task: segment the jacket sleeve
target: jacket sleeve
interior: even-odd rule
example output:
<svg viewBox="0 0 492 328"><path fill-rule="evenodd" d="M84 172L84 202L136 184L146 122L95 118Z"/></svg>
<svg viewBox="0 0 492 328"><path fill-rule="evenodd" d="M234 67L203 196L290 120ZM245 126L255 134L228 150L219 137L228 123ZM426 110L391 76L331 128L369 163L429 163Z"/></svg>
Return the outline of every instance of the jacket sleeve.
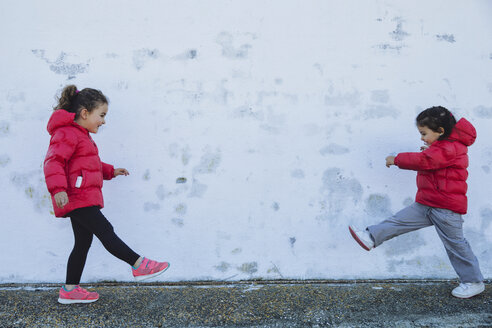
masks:
<svg viewBox="0 0 492 328"><path fill-rule="evenodd" d="M67 129L59 129L51 136L50 144L45 159L43 168L47 187L51 195L54 195L59 192L67 190L66 164L75 151L77 144L77 138L76 134Z"/></svg>
<svg viewBox="0 0 492 328"><path fill-rule="evenodd" d="M110 180L114 178L114 168L112 165L102 162L103 179L108 180Z"/></svg>
<svg viewBox="0 0 492 328"><path fill-rule="evenodd" d="M394 162L399 168L404 169L419 171L434 170L444 168L450 165L451 161L456 157L456 151L454 147L444 147L440 145L434 145L421 152L415 152L399 153L396 157Z"/></svg>

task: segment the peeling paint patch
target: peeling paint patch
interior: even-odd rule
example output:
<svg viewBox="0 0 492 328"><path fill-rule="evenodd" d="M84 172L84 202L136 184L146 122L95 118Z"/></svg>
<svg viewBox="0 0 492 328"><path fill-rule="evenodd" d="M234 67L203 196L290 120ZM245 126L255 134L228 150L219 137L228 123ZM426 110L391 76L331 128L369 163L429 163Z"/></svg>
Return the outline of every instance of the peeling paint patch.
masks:
<svg viewBox="0 0 492 328"><path fill-rule="evenodd" d="M206 154L202 155L200 164L193 169L195 170L193 170L195 174L206 174L215 173L220 164L221 160L221 155L220 150L216 150L215 152L209 151L211 150L206 150Z"/></svg>
<svg viewBox="0 0 492 328"><path fill-rule="evenodd" d="M382 103L387 103L389 100L389 94L388 90L373 90L371 93L371 100L375 102Z"/></svg>
<svg viewBox="0 0 492 328"><path fill-rule="evenodd" d="M4 167L8 165L9 164L11 160L9 156L6 154L2 154L4 155L0 155L0 167Z"/></svg>
<svg viewBox="0 0 492 328"><path fill-rule="evenodd" d="M33 202L34 207L37 211L42 212L52 210L51 196L48 192L46 188L44 178L41 170L37 171L34 171L30 173L13 173L10 178L11 183L24 191L25 196Z"/></svg>
<svg viewBox="0 0 492 328"><path fill-rule="evenodd" d="M391 215L390 204L390 199L388 195L382 194L371 194L366 200L366 211L370 216L375 217L387 217Z"/></svg>
<svg viewBox="0 0 492 328"><path fill-rule="evenodd" d="M156 192L155 192L159 200L161 200L161 201L165 199L166 193L164 186L162 184L157 187Z"/></svg>
<svg viewBox="0 0 492 328"><path fill-rule="evenodd" d="M146 212L159 210L160 209L160 205L155 203L147 202L145 202L144 205L144 211Z"/></svg>
<svg viewBox="0 0 492 328"><path fill-rule="evenodd" d="M299 169L296 169L291 172L291 177L300 179L304 179L305 178L305 174L303 170Z"/></svg>
<svg viewBox="0 0 492 328"><path fill-rule="evenodd" d="M10 132L10 124L6 121L0 121L0 136L4 136L9 134Z"/></svg>
<svg viewBox="0 0 492 328"><path fill-rule="evenodd" d="M188 180L184 177L178 177L176 180L176 184L185 184L187 181Z"/></svg>
<svg viewBox="0 0 492 328"><path fill-rule="evenodd" d="M140 49L134 51L133 58L134 67L138 70L141 70L148 61L152 59L156 60L159 56L159 51L156 49Z"/></svg>
<svg viewBox="0 0 492 328"><path fill-rule="evenodd" d="M320 150L321 155L325 156L330 154L335 155L339 155L344 154L349 152L349 149L345 147L333 143L325 147Z"/></svg>
<svg viewBox="0 0 492 328"><path fill-rule="evenodd" d="M335 217L341 213L347 205L350 200L353 204L357 204L360 200L363 192L362 187L359 181L355 179L345 177L339 168L330 168L325 171L322 179L323 185L320 191L326 198L326 202L321 202L322 209L326 214L318 216L318 219L325 220Z"/></svg>
<svg viewBox="0 0 492 328"><path fill-rule="evenodd" d="M215 266L215 268L217 271L224 272L228 271L231 266L229 263L225 262L221 262L219 265Z"/></svg>
<svg viewBox="0 0 492 328"><path fill-rule="evenodd" d="M244 263L239 267L236 269L239 271L244 272L242 273L252 274L256 273L258 270L258 266L257 262L247 262L249 263Z"/></svg>
<svg viewBox="0 0 492 328"><path fill-rule="evenodd" d="M264 115L262 111L255 111L252 106L244 105L239 107L238 107L233 110L233 116L236 118L243 118L247 117L258 120L263 121L264 119Z"/></svg>
<svg viewBox="0 0 492 328"><path fill-rule="evenodd" d="M475 107L473 111L474 111L475 115L481 118L489 119L492 118L492 107L478 106L476 107Z"/></svg>
<svg viewBox="0 0 492 328"><path fill-rule="evenodd" d="M492 223L492 209L488 208L486 208L481 210L480 215L482 218L481 230L484 231L489 228L489 227Z"/></svg>
<svg viewBox="0 0 492 328"><path fill-rule="evenodd" d="M183 227L184 225L184 220L181 218L173 218L171 221L173 224L179 227Z"/></svg>
<svg viewBox="0 0 492 328"><path fill-rule="evenodd" d="M142 179L146 181L150 180L150 172L148 168L144 173L142 177Z"/></svg>
<svg viewBox="0 0 492 328"><path fill-rule="evenodd" d="M386 255L398 257L404 254L411 254L417 249L421 247L426 245L425 239L423 239L418 231L408 232L410 233L403 234L385 242L383 245L387 244L386 245L385 250Z"/></svg>
<svg viewBox="0 0 492 328"><path fill-rule="evenodd" d="M89 66L89 63L70 64L66 62L68 54L62 51L55 61L51 61L45 57L45 50L36 49L31 51L35 56L43 60L49 64L50 70L57 74L66 75L68 76L68 79L72 79L76 77L77 74L84 73L86 72Z"/></svg>
<svg viewBox="0 0 492 328"><path fill-rule="evenodd" d="M216 41L222 48L222 55L227 58L232 59L244 59L248 57L248 53L251 48L251 44L243 44L238 47L234 47L233 42L234 44L234 37L230 33L226 32L222 32L217 37Z"/></svg>
<svg viewBox="0 0 492 328"><path fill-rule="evenodd" d="M406 198L403 202L403 204L406 208L407 207L414 203L414 199L410 197Z"/></svg>
<svg viewBox="0 0 492 328"><path fill-rule="evenodd" d="M354 92L349 93L334 95L326 95L324 101L325 105L330 106L345 106L356 107L360 102L360 93L356 90L352 91Z"/></svg>
<svg viewBox="0 0 492 328"><path fill-rule="evenodd" d="M403 20L401 17L397 17L392 20L397 22L397 24L396 29L390 33L390 36L396 41L401 41L405 38L409 36L409 33L405 32L403 29Z"/></svg>
<svg viewBox="0 0 492 328"><path fill-rule="evenodd" d="M436 39L439 41L443 41L447 42L452 43L456 42L453 34L443 34L441 35L436 35Z"/></svg>
<svg viewBox="0 0 492 328"><path fill-rule="evenodd" d="M376 119L384 117L391 117L396 118L399 116L399 112L395 109L391 107L380 105L376 105L378 106L372 106L367 109L364 113L364 118L367 119Z"/></svg>
<svg viewBox="0 0 492 328"><path fill-rule="evenodd" d="M204 195L208 188L208 186L204 184L199 183L197 180L193 180L193 182L190 193L189 193L188 197L196 197L200 198Z"/></svg>
<svg viewBox="0 0 492 328"><path fill-rule="evenodd" d="M182 203L178 204L175 208L175 212L181 215L185 215L187 211L187 207L186 204Z"/></svg>
<svg viewBox="0 0 492 328"><path fill-rule="evenodd" d="M180 60L188 60L195 59L197 56L197 50L195 49L189 49L183 53L174 57L175 59Z"/></svg>

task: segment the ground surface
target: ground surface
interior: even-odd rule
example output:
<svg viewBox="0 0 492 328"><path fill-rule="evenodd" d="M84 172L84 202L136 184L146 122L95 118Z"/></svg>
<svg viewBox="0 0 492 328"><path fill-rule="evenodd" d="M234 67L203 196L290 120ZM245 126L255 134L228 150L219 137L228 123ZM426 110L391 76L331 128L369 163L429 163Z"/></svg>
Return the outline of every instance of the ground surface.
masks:
<svg viewBox="0 0 492 328"><path fill-rule="evenodd" d="M83 287L100 292L100 301L86 305L63 305L56 303L58 288L52 285L0 285L0 327L492 327L492 287L489 282L484 293L479 296L466 300L455 299L450 293L456 282L416 282L348 282L344 283L324 282L298 282L272 283L244 282L231 285L196 284L188 285L153 285L103 284Z"/></svg>

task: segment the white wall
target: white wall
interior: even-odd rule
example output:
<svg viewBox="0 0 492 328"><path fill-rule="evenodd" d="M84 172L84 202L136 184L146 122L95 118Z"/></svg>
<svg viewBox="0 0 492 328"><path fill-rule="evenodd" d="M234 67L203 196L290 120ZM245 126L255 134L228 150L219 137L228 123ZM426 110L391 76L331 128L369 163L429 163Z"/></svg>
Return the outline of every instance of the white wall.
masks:
<svg viewBox="0 0 492 328"><path fill-rule="evenodd" d="M63 282L66 263L73 241L69 220L54 218L41 167L50 138L45 127L57 94L65 84L101 89L111 101L107 123L95 137L103 160L128 169L132 174L104 184L105 213L122 239L138 252L151 258L171 261L173 267L158 281L302 278L452 278L457 277L433 228L401 236L367 254L349 236L346 225L353 223L361 227L377 222L412 202L416 189L414 172L384 167L384 157L403 151L418 151L421 142L413 120L421 110L434 105L445 105L458 117L465 117L477 127L478 139L470 149L469 212L465 217L465 234L481 264L484 276L492 279L492 145L492 3L488 1L217 1L3 1L0 5L1 50L0 73L0 189L2 265L0 269L0 282ZM82 281L132 280L128 266L108 254L97 240L93 243ZM175 183L182 176L187 183Z"/></svg>

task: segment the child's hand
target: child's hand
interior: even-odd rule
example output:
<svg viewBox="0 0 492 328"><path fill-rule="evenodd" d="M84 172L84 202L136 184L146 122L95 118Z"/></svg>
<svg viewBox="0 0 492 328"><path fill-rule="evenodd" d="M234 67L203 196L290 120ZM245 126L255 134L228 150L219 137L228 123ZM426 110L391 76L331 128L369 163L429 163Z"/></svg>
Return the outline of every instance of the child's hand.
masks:
<svg viewBox="0 0 492 328"><path fill-rule="evenodd" d="M120 175L128 176L129 174L129 172L124 168L118 168L114 170L114 177L116 177Z"/></svg>
<svg viewBox="0 0 492 328"><path fill-rule="evenodd" d="M63 191L64 192L59 192L54 195L55 201L58 208L63 208L69 202L67 193Z"/></svg>
<svg viewBox="0 0 492 328"><path fill-rule="evenodd" d="M425 146L421 146L420 149L422 151L423 151L429 148L427 145L423 145Z"/></svg>
<svg viewBox="0 0 492 328"><path fill-rule="evenodd" d="M387 157L386 158L386 166L389 168L391 165L395 165L394 161L395 157L396 156L389 156Z"/></svg>

